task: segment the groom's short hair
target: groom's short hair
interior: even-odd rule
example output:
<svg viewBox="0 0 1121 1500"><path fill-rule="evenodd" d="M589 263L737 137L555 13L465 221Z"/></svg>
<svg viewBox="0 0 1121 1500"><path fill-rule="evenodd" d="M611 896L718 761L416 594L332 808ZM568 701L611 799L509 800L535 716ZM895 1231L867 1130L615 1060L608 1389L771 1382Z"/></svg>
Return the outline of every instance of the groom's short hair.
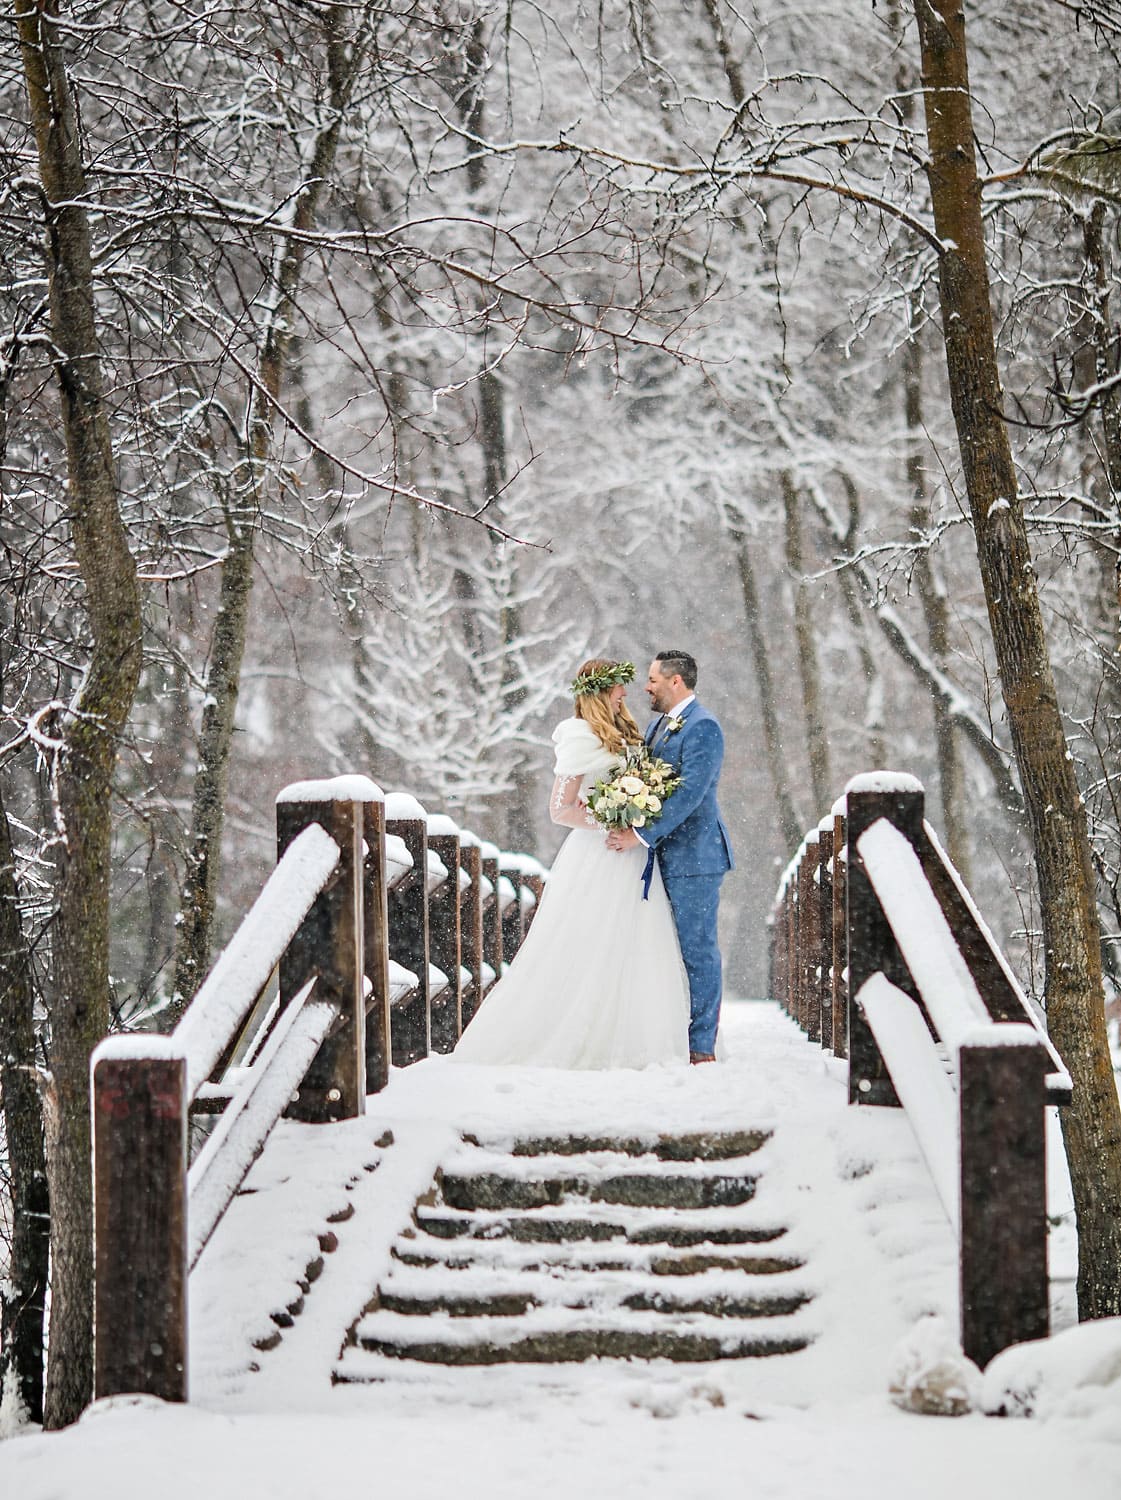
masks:
<svg viewBox="0 0 1121 1500"><path fill-rule="evenodd" d="M689 691L695 689L698 676L697 662L689 653L678 650L665 650L657 652L654 659L662 664L661 670L665 676L680 675Z"/></svg>

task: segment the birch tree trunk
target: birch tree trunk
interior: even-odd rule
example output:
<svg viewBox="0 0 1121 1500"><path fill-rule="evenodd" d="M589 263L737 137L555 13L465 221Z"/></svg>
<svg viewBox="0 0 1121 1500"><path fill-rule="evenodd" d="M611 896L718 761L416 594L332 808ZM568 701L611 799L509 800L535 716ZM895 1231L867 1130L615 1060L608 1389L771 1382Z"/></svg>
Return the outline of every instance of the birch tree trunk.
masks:
<svg viewBox="0 0 1121 1500"><path fill-rule="evenodd" d="M53 784L58 831L57 914L53 938L55 971L51 1010L51 1104L48 1156L52 1218L52 1267L49 1366L44 1415L48 1428L73 1422L89 1399L92 1383L92 1194L90 1152L89 1060L109 1021L110 800L117 750L138 683L142 657L140 593L120 509L112 442L97 344L90 229L76 109L61 50L57 0L16 0L21 54L43 192L54 370L59 390L67 463L69 523L92 638L87 665L72 707L62 716Z"/></svg>
<svg viewBox="0 0 1121 1500"><path fill-rule="evenodd" d="M1080 1317L1116 1316L1121 1310L1121 1112L1106 1038L1099 931L1087 824L1058 706L1037 588L1006 426L996 359L971 109L963 0L916 0L928 142L928 170L936 230L941 242L939 284L951 397L993 641L1034 848L1043 920L1048 1025L1074 1080L1074 1103L1061 1114L1078 1220Z"/></svg>

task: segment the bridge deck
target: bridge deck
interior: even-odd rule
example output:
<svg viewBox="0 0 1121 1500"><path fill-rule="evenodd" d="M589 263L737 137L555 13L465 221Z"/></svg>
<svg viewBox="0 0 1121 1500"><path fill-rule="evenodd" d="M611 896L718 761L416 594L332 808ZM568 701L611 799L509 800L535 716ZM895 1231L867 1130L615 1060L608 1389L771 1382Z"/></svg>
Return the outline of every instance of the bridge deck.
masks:
<svg viewBox="0 0 1121 1500"><path fill-rule="evenodd" d="M1114 1500L1121 1480L1121 1432L1109 1389L1083 1422L921 1419L896 1410L886 1394L892 1348L925 1311L954 1312L954 1245L906 1122L897 1111L848 1109L839 1074L773 1005L730 1006L727 1062L714 1068L589 1075L460 1070L438 1059L400 1072L363 1120L333 1127L282 1126L192 1277L192 1406L174 1407L128 1397L113 1398L65 1433L0 1444L0 1492L31 1500L112 1493L119 1500L181 1500L373 1494L420 1500L570 1500L574 1496L651 1500L866 1499L871 1495L964 1500L1053 1500L1076 1483L1080 1500ZM361 1348L361 1312L379 1285L404 1305L433 1258L437 1280L451 1280L418 1231L403 1256L404 1234L442 1163L450 1166L452 1204L430 1201L421 1216L602 1215L644 1223L671 1210L602 1202L583 1192L542 1208L471 1208L463 1168L487 1152L487 1177L519 1177L523 1198L550 1179L540 1156L502 1157L498 1148L532 1136L537 1147L624 1145L737 1130L755 1190L745 1202L672 1211L743 1218L785 1234L730 1248L777 1262L756 1281L789 1282L812 1298L765 1321L787 1318L814 1337L801 1350L767 1357L446 1366ZM671 1245L636 1237L557 1240L431 1235L448 1253L470 1238L475 1292L526 1290L527 1264L561 1254L578 1289L582 1258L642 1294L642 1275L661 1258L726 1255L729 1243ZM381 1365L336 1384L345 1333L353 1325L359 1340L342 1357ZM659 1159L631 1158L652 1197ZM598 1153L601 1185L627 1173ZM673 1176L710 1170L702 1164L660 1163Z"/></svg>
<svg viewBox="0 0 1121 1500"><path fill-rule="evenodd" d="M542 1385L580 1399L610 1385L657 1404L688 1402L699 1380L709 1399L759 1414L865 1392L882 1397L892 1348L924 1311L940 1311L955 1325L956 1270L952 1237L905 1120L895 1111L849 1109L840 1071L770 1003L727 1007L728 1058L718 1066L594 1074L463 1068L437 1058L399 1073L364 1120L337 1127L282 1127L192 1281L192 1397L197 1403L262 1409L315 1407L363 1399L332 1381L376 1379L379 1399L529 1402ZM658 1184L647 1207L619 1202L618 1166L598 1148L744 1131L756 1132L749 1154L720 1168L752 1182L740 1203L657 1207ZM698 1340L672 1348L654 1335L668 1320L651 1308L650 1248L680 1252L684 1241L725 1241L715 1263L695 1265L705 1295L773 1298L785 1282L787 1296L750 1328L791 1353L758 1361L745 1325L718 1324L700 1304L668 1322L691 1327ZM433 1352L420 1326L459 1346L487 1338L522 1346L515 1365L468 1354L468 1369ZM726 1258L736 1243L781 1254L778 1279L754 1291ZM470 1230L472 1264L447 1258L456 1216L490 1219ZM617 1349L675 1359L574 1362L580 1355ZM603 1191L572 1180L586 1173L614 1176L607 1202L589 1202ZM465 1169L476 1193L489 1167L493 1202L463 1200ZM498 1304L447 1308L447 1298L466 1289ZM729 1358L709 1359L703 1337L727 1335ZM416 1215L440 1168L446 1169L444 1192ZM511 1297L529 1299L524 1330L512 1318ZM501 1158L520 1141L546 1156ZM677 1164L675 1176L713 1170L703 1162ZM570 1227L542 1235L540 1223L560 1216ZM438 1317L415 1317L424 1297L433 1298ZM348 1329L357 1344L338 1359ZM438 1238L445 1253L423 1255ZM547 1153L561 1144L567 1164ZM510 1200L510 1174L522 1183ZM532 1339L551 1333L544 1351Z"/></svg>

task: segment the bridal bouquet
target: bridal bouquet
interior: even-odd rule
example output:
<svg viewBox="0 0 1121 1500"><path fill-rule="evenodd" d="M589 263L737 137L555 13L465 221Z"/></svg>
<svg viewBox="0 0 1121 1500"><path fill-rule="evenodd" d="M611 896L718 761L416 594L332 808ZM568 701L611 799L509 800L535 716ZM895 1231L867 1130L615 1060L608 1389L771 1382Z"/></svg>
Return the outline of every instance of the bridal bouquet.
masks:
<svg viewBox="0 0 1121 1500"><path fill-rule="evenodd" d="M652 756L645 744L627 747L622 763L610 777L597 781L587 795L587 806L597 822L606 828L640 828L659 817L665 800L681 783L682 779L667 762Z"/></svg>

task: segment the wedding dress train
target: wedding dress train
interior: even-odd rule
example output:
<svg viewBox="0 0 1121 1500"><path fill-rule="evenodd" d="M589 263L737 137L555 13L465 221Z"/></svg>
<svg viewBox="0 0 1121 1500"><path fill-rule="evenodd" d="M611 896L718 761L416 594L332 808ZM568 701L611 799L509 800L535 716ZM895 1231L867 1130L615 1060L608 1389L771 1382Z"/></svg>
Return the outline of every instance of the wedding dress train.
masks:
<svg viewBox="0 0 1121 1500"><path fill-rule="evenodd" d="M470 1064L517 1064L574 1069L641 1068L656 1063L688 1060L689 994L672 912L657 868L645 903L641 896L646 850L609 851L604 830L592 823L582 801L591 785L618 763L582 719L568 719L552 736L557 749L556 779L550 806L553 820L572 828L553 864L540 905L520 950L466 1029L452 1057Z"/></svg>

